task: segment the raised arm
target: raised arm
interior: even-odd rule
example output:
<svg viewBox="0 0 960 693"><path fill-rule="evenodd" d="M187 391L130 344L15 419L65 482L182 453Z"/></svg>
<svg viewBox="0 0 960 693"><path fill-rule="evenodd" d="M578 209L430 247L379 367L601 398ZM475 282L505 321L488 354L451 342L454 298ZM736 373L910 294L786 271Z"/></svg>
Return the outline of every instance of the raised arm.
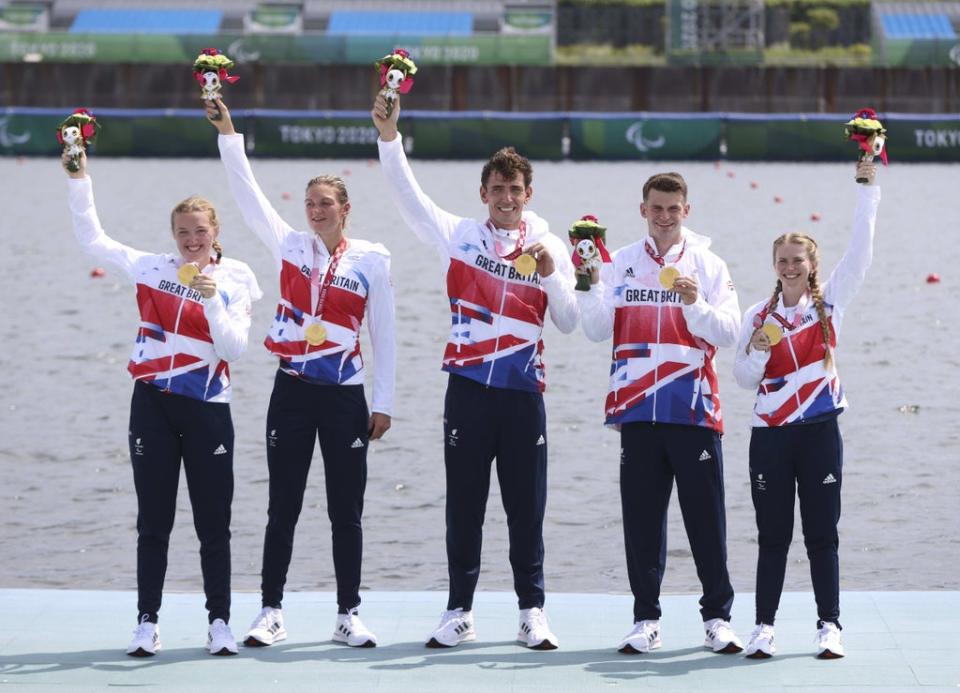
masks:
<svg viewBox="0 0 960 693"><path fill-rule="evenodd" d="M75 172L66 171L70 179L68 183L68 200L74 234L79 244L84 251L96 259L114 266L121 270L131 282L135 281L134 268L138 260L148 254L125 245L107 236L101 225L96 209L92 187L92 179L86 174L87 157L82 151L79 157L79 169ZM66 156L62 164L66 165Z"/></svg>
<svg viewBox="0 0 960 693"><path fill-rule="evenodd" d="M206 104L208 121L219 131L218 144L222 161L226 170L229 187L246 223L269 249L273 256L278 270L282 265L281 248L287 235L296 231L282 219L265 196L255 178L245 152L244 135L236 133L229 110L219 98L216 103L220 110L221 118L217 120L211 119L215 109L211 103Z"/></svg>
<svg viewBox="0 0 960 693"><path fill-rule="evenodd" d="M391 115L387 118L385 97L379 93L371 111L372 119L380 134L378 143L379 157L385 179L385 186L403 219L421 241L437 249L443 259L449 261L448 245L453 232L463 219L440 208L421 189L412 172L403 149L402 138L397 129L397 121L400 111L400 96L395 100Z"/></svg>
<svg viewBox="0 0 960 693"><path fill-rule="evenodd" d="M863 161L858 164L857 174L866 177L868 181L866 185L857 184L856 203L850 244L831 274L824 289L824 299L841 311L852 301L861 286L872 260L877 211L881 197L880 187L875 184L876 164Z"/></svg>

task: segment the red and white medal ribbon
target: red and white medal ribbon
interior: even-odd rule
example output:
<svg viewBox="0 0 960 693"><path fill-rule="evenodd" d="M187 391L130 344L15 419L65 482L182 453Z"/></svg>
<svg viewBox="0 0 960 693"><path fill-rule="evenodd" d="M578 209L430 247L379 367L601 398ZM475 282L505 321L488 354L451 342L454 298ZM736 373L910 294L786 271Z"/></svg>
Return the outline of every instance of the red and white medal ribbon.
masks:
<svg viewBox="0 0 960 693"><path fill-rule="evenodd" d="M332 254L326 272L321 282L319 268L320 248L318 239L314 238L314 255L310 278L311 286L311 314L313 321L305 330L305 339L311 346L318 346L326 341L327 332L321 321L322 312L328 290L333 280L338 265L347 245L347 239L343 236Z"/></svg>
<svg viewBox="0 0 960 693"><path fill-rule="evenodd" d="M648 242L644 242L644 247L647 253L661 268L659 275L659 281L663 288L668 290L672 289L675 281L680 275L679 270L675 266L682 258L685 251L686 241L684 240L680 253L670 266L666 264L664 257L655 252Z"/></svg>

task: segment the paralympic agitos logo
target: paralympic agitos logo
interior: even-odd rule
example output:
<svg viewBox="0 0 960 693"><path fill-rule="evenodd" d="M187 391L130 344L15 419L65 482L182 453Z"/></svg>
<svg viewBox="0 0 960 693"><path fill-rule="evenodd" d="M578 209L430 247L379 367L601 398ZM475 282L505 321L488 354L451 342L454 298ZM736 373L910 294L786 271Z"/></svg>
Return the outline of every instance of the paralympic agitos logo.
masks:
<svg viewBox="0 0 960 693"><path fill-rule="evenodd" d="M17 145L27 143L31 138L31 133L29 130L21 133L14 133L9 131L10 121L10 116L0 118L0 147L5 148L11 148Z"/></svg>
<svg viewBox="0 0 960 693"><path fill-rule="evenodd" d="M632 144L641 152L645 152L663 147L666 142L665 138L662 134L655 139L650 139L644 136L643 129L646 121L637 121L627 129L625 134L626 140Z"/></svg>

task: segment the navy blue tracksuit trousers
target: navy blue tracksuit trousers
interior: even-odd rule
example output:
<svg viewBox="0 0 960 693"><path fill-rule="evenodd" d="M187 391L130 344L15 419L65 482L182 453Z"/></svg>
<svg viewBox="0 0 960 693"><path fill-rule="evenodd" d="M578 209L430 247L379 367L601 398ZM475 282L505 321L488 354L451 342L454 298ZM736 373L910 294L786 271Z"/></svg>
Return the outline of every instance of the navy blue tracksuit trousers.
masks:
<svg viewBox="0 0 960 693"><path fill-rule="evenodd" d="M667 546L667 511L675 477L682 517L703 591L700 611L704 621L716 618L729 620L734 594L727 570L726 536L722 454L719 434L711 429L698 426L634 422L622 424L620 485L628 575L634 598L634 621L657 620L661 615L659 596L665 567Z"/></svg>
<svg viewBox="0 0 960 693"><path fill-rule="evenodd" d="M367 476L368 410L362 385L316 385L278 370L267 414L267 453L269 473L269 495L268 522L265 533L262 574L262 605L281 609L284 587L292 554L295 528L301 511L315 444L319 440L324 468L328 515L331 523L333 559L336 578L338 611L344 613L360 604L359 588L361 579L363 502Z"/></svg>
<svg viewBox="0 0 960 693"><path fill-rule="evenodd" d="M839 598L838 525L841 509L840 495L842 482L842 443L836 415L814 423L805 423L766 428L753 427L749 450L751 491L756 514L759 547L756 584L756 623L773 625L783 587L789 547L793 536L795 496L799 495L801 521L819 619L839 624Z"/></svg>
<svg viewBox="0 0 960 693"><path fill-rule="evenodd" d="M138 504L137 529L138 533L137 550L138 619L157 623L166 571L169 539L174 524L181 460L185 471L196 533L200 541L201 568L209 622L219 618L229 623L231 598L230 590L231 568L230 539L231 506L233 494L233 455L234 433L229 404L206 402L167 392L138 380L132 395L129 428L129 445Z"/></svg>
<svg viewBox="0 0 960 693"><path fill-rule="evenodd" d="M480 571L482 530L489 491L491 464L495 457L503 504L507 519L510 546L509 555L520 609L543 607L545 598L543 569L544 549L542 531L546 499L547 453L544 404L542 393L489 387L465 377L450 374L445 400L444 424L446 483L446 542L450 585L447 609L470 610Z"/></svg>

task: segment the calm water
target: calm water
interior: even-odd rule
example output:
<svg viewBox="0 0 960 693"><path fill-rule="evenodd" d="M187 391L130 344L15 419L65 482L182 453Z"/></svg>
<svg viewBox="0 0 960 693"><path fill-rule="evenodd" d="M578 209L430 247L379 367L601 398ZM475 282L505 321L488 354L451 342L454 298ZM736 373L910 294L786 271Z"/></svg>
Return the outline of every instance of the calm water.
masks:
<svg viewBox="0 0 960 693"><path fill-rule="evenodd" d="M135 588L136 504L125 441L131 383L125 370L137 319L133 291L111 268L103 279L89 278L94 263L77 249L70 228L64 175L54 160L0 160L3 185L2 321L0 475L0 587ZM843 326L838 361L852 407L840 419L845 439L844 509L841 524L841 572L843 589L958 589L960 446L956 299L960 261L960 218L956 167L895 165L881 173L884 188L873 267ZM366 500L364 588L445 590L441 415L445 378L438 365L447 333L448 313L437 259L413 240L386 197L378 165L372 161L258 161L254 167L267 194L288 221L302 228L301 185L318 173L343 174L352 192L351 234L383 242L392 250L399 322L397 403L392 431L372 447ZM849 238L854 196L853 165L571 164L538 163L532 207L561 231L586 212L597 214L610 228L610 246L617 248L645 234L638 212L639 184L655 170L681 170L691 183L691 228L711 236L737 283L742 309L772 289L769 242L784 230L805 230L822 241L825 268L832 268ZM225 252L251 264L267 295L256 305L249 352L233 366L236 441L233 543L235 590L257 590L268 494L262 429L276 362L261 345L277 298L277 278L267 252L239 220L218 161L112 159L91 162L102 223L116 239L145 250L170 251L169 209L192 192L209 196L221 211ZM580 332L564 337L551 326L546 331L550 473L545 533L547 590L627 593L618 492L618 437L601 426L610 346L590 343ZM737 387L731 375L732 349L721 350L718 365L727 431L724 441L730 569L735 588L752 592L757 545L746 466L752 394ZM334 589L321 465L316 458L300 523L288 589ZM423 186L443 207L462 215L484 215L478 196L479 162L423 162L414 164ZM167 583L168 589L200 590L199 562L185 486L182 480ZM481 590L511 590L504 515L494 483L486 527ZM671 508L667 592L697 592L699 588L675 498ZM809 591L809 575L798 524L785 587ZM924 283L930 271L943 276L941 284Z"/></svg>

